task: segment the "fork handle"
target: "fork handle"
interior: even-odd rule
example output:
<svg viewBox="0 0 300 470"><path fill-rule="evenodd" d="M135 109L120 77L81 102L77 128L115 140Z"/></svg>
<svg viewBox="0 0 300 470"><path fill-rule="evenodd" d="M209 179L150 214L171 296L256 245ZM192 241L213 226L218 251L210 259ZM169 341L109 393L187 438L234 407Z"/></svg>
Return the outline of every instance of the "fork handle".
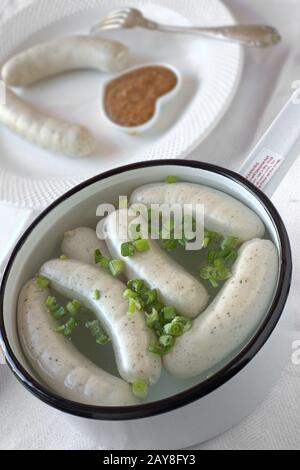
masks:
<svg viewBox="0 0 300 470"><path fill-rule="evenodd" d="M277 44L282 39L276 29L272 27L264 25L238 25L219 27L212 27L208 28L202 27L190 27L168 26L149 22L148 29L155 29L162 32L172 33L195 34L199 34L211 38L232 42L236 42L243 45L254 47L266 47Z"/></svg>

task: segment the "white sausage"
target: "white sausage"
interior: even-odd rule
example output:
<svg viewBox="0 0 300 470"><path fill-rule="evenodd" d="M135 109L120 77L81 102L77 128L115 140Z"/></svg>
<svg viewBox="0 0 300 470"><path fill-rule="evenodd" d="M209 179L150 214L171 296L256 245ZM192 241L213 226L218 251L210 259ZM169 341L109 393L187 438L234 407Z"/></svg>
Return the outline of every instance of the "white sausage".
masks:
<svg viewBox="0 0 300 470"><path fill-rule="evenodd" d="M61 248L61 252L65 255L70 259L81 261L87 264L95 265L95 250L99 249L104 257L111 257L104 240L100 240L97 236L96 231L88 227L80 227L66 232L65 231L64 237Z"/></svg>
<svg viewBox="0 0 300 470"><path fill-rule="evenodd" d="M264 317L270 304L275 291L278 275L279 262L277 249L271 241L255 239L243 244L239 251L239 256L234 266L232 277L227 281L217 296L204 312L194 321L192 329L177 339L175 345L171 350L169 354L164 357L164 365L169 372L178 378L187 378L210 372L215 367L222 361L226 360L229 356L249 339Z"/></svg>
<svg viewBox="0 0 300 470"><path fill-rule="evenodd" d="M104 72L116 72L121 70L127 65L128 59L128 49L120 43L106 40L99 37L85 36L75 36L71 37L67 37L37 45L31 48L19 53L10 59L2 68L2 80L9 86L21 87L30 85L47 77L50 77L61 73L79 69L95 69Z"/></svg>
<svg viewBox="0 0 300 470"><path fill-rule="evenodd" d="M42 275L49 279L53 288L58 292L71 299L78 299L86 307L92 310L101 322L107 333L111 337L119 372L122 378L131 384L138 379L142 379L151 384L156 383L160 377L161 367L161 361L160 357L148 351L148 347L155 342L155 335L146 325L144 313L138 312L131 318L128 314L128 303L123 298L123 293L126 287L122 282L114 278L108 273L96 267L72 260L53 260L44 264L40 271ZM96 290L100 291L102 297L95 301L94 294Z"/></svg>
<svg viewBox="0 0 300 470"><path fill-rule="evenodd" d="M111 406L130 405L136 403L130 387L125 381L110 374L99 368L86 358L74 347L70 341L54 331L57 324L45 308L45 302L50 293L49 289L42 289L37 286L35 278L26 284L20 294L18 304L18 331L24 353L33 368L44 382L56 393L70 400L91 405Z"/></svg>
<svg viewBox="0 0 300 470"><path fill-rule="evenodd" d="M116 230L115 220L121 215L120 221L120 225L124 227L122 211L129 224L134 217L130 217L126 208L111 214L107 217L104 224L104 228L107 235L106 243L112 256L118 258L122 258L126 264L126 276L131 279L139 278L144 280L150 288L158 290L163 303L170 305L176 308L178 312L189 317L195 317L206 307L208 300L208 295L206 290L201 283L165 253L154 240L149 239L150 250L142 253L136 253L131 257L122 257L121 252L121 245L130 239L121 240Z"/></svg>
<svg viewBox="0 0 300 470"><path fill-rule="evenodd" d="M167 203L168 204L203 204L204 208L205 228L211 231L215 231L224 235L232 235L238 237L242 242L258 237L263 237L265 230L263 223L255 213L241 202L225 193L203 185L182 182L171 184L164 183L148 184L138 188L131 195L131 203L142 203L146 205Z"/></svg>
<svg viewBox="0 0 300 470"><path fill-rule="evenodd" d="M94 137L89 130L84 127L61 120L50 116L38 110L27 103L21 98L8 89L6 91L6 104L0 104L0 123L6 126L12 131L28 141L38 146L56 153L76 157L80 157L88 155L92 152L96 145Z"/></svg>

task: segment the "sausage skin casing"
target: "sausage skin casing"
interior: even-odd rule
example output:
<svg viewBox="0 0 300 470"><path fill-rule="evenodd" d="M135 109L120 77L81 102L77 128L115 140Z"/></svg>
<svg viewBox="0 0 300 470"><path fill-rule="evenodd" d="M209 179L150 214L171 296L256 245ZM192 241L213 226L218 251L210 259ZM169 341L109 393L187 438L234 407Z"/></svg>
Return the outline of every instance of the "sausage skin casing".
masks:
<svg viewBox="0 0 300 470"><path fill-rule="evenodd" d="M127 65L128 59L128 49L120 43L93 36L71 36L40 44L39 44L17 54L6 62L2 68L2 78L6 85L16 87L22 87L31 85L45 78L54 76L61 73L81 69L93 69L110 73L120 71Z"/></svg>
<svg viewBox="0 0 300 470"><path fill-rule="evenodd" d="M87 264L95 265L95 250L99 249L104 257L110 257L109 252L104 240L100 240L97 236L96 231L88 227L78 227L78 228L65 232L64 237L61 248L61 252L65 255L70 259L81 261Z"/></svg>
<svg viewBox="0 0 300 470"><path fill-rule="evenodd" d="M61 294L71 299L77 299L87 308L91 309L102 323L112 341L119 373L123 379L130 383L140 378L151 384L156 383L160 377L161 369L161 361L160 357L148 351L148 347L155 342L155 335L146 325L145 318L143 312L137 312L132 318L128 314L128 303L123 298L123 293L126 287L122 282L114 278L108 273L100 268L73 260L58 260L47 261L40 270L41 275L49 279L52 287ZM94 299L96 290L100 291L101 296L99 300Z"/></svg>
<svg viewBox="0 0 300 470"><path fill-rule="evenodd" d="M0 104L0 123L4 125L16 134L28 141L40 147L55 153L75 157L81 157L89 155L94 149L96 145L95 139L89 130L82 126L64 121L50 116L40 111L32 106L14 93L14 92L6 88L6 104Z"/></svg>
<svg viewBox="0 0 300 470"><path fill-rule="evenodd" d="M225 236L231 235L239 238L241 242L264 236L265 228L260 218L248 207L233 197L221 191L203 185L191 183L180 182L172 184L163 183L147 184L136 189L132 194L130 200L131 204L136 203L142 203L149 207L152 204L192 204L195 206L198 204L204 205L204 212L205 228L222 234Z"/></svg>
<svg viewBox="0 0 300 470"><path fill-rule="evenodd" d="M54 331L57 324L45 308L45 302L50 293L49 289L42 289L37 286L36 279L32 279L24 286L19 296L17 317L19 336L23 350L30 364L44 382L48 386L55 392L67 399L81 403L98 406L112 406L131 405L136 403L130 387L125 381L110 374L95 365L81 354L70 341Z"/></svg>
<svg viewBox="0 0 300 470"><path fill-rule="evenodd" d="M239 256L234 266L232 276L225 284L217 296L202 314L194 321L192 329L177 339L169 354L164 357L164 365L171 374L180 378L189 378L206 372L208 373L219 363L228 357L245 342L249 339L255 328L264 317L274 294L278 277L279 263L277 250L274 244L268 240L254 239L243 244L239 251Z"/></svg>

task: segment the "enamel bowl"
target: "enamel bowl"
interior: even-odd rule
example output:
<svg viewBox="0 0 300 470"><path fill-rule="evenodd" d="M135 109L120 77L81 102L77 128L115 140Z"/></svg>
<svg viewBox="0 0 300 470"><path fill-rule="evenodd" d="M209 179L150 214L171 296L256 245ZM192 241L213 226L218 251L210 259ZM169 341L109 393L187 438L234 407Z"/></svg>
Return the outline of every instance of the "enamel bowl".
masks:
<svg viewBox="0 0 300 470"><path fill-rule="evenodd" d="M134 164L109 171L79 185L60 198L38 217L21 238L11 256L2 280L0 300L0 320L1 342L8 365L26 389L47 404L65 413L66 419L70 419L87 433L91 433L102 448L129 449L172 449L183 448L210 439L236 424L256 407L277 380L289 354L290 342L287 332L291 314L285 307L290 286L292 266L289 241L284 224L270 200L260 191L241 176L228 170L208 164L190 161L161 160ZM226 192L249 206L260 216L279 252L280 264L277 286L268 310L250 339L239 351L208 378L199 377L183 381L176 380L164 373L158 386L153 387L147 402L130 407L104 407L90 406L66 400L43 385L28 363L21 349L16 324L16 307L19 292L24 283L35 275L42 263L57 254L64 231L73 227L87 225L94 227L97 223L96 208L103 201L117 204L118 195L129 194L140 185L164 180L169 175L177 175L181 181L198 182ZM106 365L108 371L111 365L108 357Z"/></svg>

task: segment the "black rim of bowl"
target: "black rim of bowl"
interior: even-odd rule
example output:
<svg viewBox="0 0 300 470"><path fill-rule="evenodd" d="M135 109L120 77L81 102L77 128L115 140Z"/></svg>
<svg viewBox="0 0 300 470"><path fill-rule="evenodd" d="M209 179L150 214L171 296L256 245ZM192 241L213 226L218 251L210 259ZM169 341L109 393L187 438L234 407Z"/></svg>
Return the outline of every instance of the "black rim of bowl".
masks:
<svg viewBox="0 0 300 470"><path fill-rule="evenodd" d="M58 199L39 215L22 236L16 245L8 262L1 282L0 299L0 340L9 366L19 381L34 395L50 406L70 414L86 418L104 420L126 420L144 418L171 411L200 399L225 384L251 361L269 338L280 318L288 296L291 281L292 269L291 251L289 240L283 221L274 206L265 194L237 173L211 164L188 160L154 160L131 164L107 171L76 186ZM109 177L129 171L154 166L166 166L195 168L219 174L247 189L250 194L256 198L265 209L277 231L281 247L281 265L277 289L272 304L264 321L254 336L245 346L229 363L210 378L184 391L163 399L153 402L131 406L110 407L86 405L71 401L57 395L36 381L19 362L11 348L5 331L3 305L6 284L15 259L20 249L31 233L43 218L62 202L88 186Z"/></svg>

